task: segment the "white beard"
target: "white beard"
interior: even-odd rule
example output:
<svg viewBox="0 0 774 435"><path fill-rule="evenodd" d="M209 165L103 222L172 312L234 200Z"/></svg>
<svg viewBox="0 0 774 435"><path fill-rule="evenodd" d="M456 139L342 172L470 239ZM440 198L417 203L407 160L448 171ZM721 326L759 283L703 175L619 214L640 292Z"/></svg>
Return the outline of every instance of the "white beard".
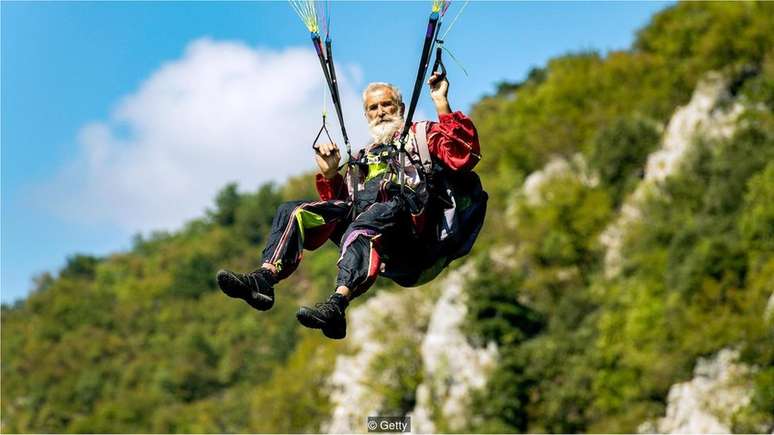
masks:
<svg viewBox="0 0 774 435"><path fill-rule="evenodd" d="M395 135L403 125L404 121L402 116L396 115L391 118L388 118L381 123L376 125L377 120L369 121L369 132L371 135L375 144L392 143Z"/></svg>

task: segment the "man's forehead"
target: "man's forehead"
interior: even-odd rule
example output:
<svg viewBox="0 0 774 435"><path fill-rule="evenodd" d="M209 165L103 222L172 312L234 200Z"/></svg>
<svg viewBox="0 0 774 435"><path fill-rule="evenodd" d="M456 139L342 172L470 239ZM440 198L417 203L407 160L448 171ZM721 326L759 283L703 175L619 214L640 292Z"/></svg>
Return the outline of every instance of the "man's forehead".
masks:
<svg viewBox="0 0 774 435"><path fill-rule="evenodd" d="M369 101L388 99L395 100L397 99L395 94L393 90L388 87L381 86L372 89L367 92L366 96L366 100Z"/></svg>

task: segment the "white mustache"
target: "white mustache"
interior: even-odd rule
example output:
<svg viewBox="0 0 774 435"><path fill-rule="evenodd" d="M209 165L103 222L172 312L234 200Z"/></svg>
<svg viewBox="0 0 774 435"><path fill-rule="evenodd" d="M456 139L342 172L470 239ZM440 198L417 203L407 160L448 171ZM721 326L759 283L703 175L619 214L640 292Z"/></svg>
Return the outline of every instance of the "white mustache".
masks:
<svg viewBox="0 0 774 435"><path fill-rule="evenodd" d="M398 115L391 116L378 119L374 119L369 122L369 131L373 139L377 143L388 143L392 142L393 136L403 125L403 117Z"/></svg>

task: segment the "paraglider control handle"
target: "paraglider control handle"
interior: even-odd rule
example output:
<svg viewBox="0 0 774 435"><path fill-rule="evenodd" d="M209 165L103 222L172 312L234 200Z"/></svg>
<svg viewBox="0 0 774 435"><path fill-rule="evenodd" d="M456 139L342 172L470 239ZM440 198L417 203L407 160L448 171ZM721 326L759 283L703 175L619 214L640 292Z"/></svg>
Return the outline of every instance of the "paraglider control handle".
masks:
<svg viewBox="0 0 774 435"><path fill-rule="evenodd" d="M437 40L438 44L439 44L436 48L436 53L435 60L431 74L434 74L438 72L440 67L440 73L439 80L443 80L446 76L446 69L443 63L442 58L442 47L443 41Z"/></svg>
<svg viewBox="0 0 774 435"><path fill-rule="evenodd" d="M330 143L334 142L330 135L326 126L326 117L327 116L323 115L323 120L322 125L315 138L312 144L312 146L313 150L318 151L319 147L318 142L323 132L324 132L328 139Z"/></svg>

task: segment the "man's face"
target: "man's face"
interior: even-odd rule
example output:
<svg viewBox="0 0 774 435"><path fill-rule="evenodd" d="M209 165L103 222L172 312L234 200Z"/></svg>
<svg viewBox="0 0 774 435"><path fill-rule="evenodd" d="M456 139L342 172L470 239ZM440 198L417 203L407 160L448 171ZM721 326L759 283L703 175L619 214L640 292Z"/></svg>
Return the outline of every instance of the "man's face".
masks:
<svg viewBox="0 0 774 435"><path fill-rule="evenodd" d="M377 125L395 119L401 110L401 107L398 105L396 97L392 90L388 88L380 87L372 90L366 94L365 107L366 117L370 125Z"/></svg>
<svg viewBox="0 0 774 435"><path fill-rule="evenodd" d="M403 104L399 103L395 94L390 88L379 87L367 92L365 100L365 113L369 126L369 131L375 143L390 143L395 135L402 126L403 122L402 112L403 110Z"/></svg>

